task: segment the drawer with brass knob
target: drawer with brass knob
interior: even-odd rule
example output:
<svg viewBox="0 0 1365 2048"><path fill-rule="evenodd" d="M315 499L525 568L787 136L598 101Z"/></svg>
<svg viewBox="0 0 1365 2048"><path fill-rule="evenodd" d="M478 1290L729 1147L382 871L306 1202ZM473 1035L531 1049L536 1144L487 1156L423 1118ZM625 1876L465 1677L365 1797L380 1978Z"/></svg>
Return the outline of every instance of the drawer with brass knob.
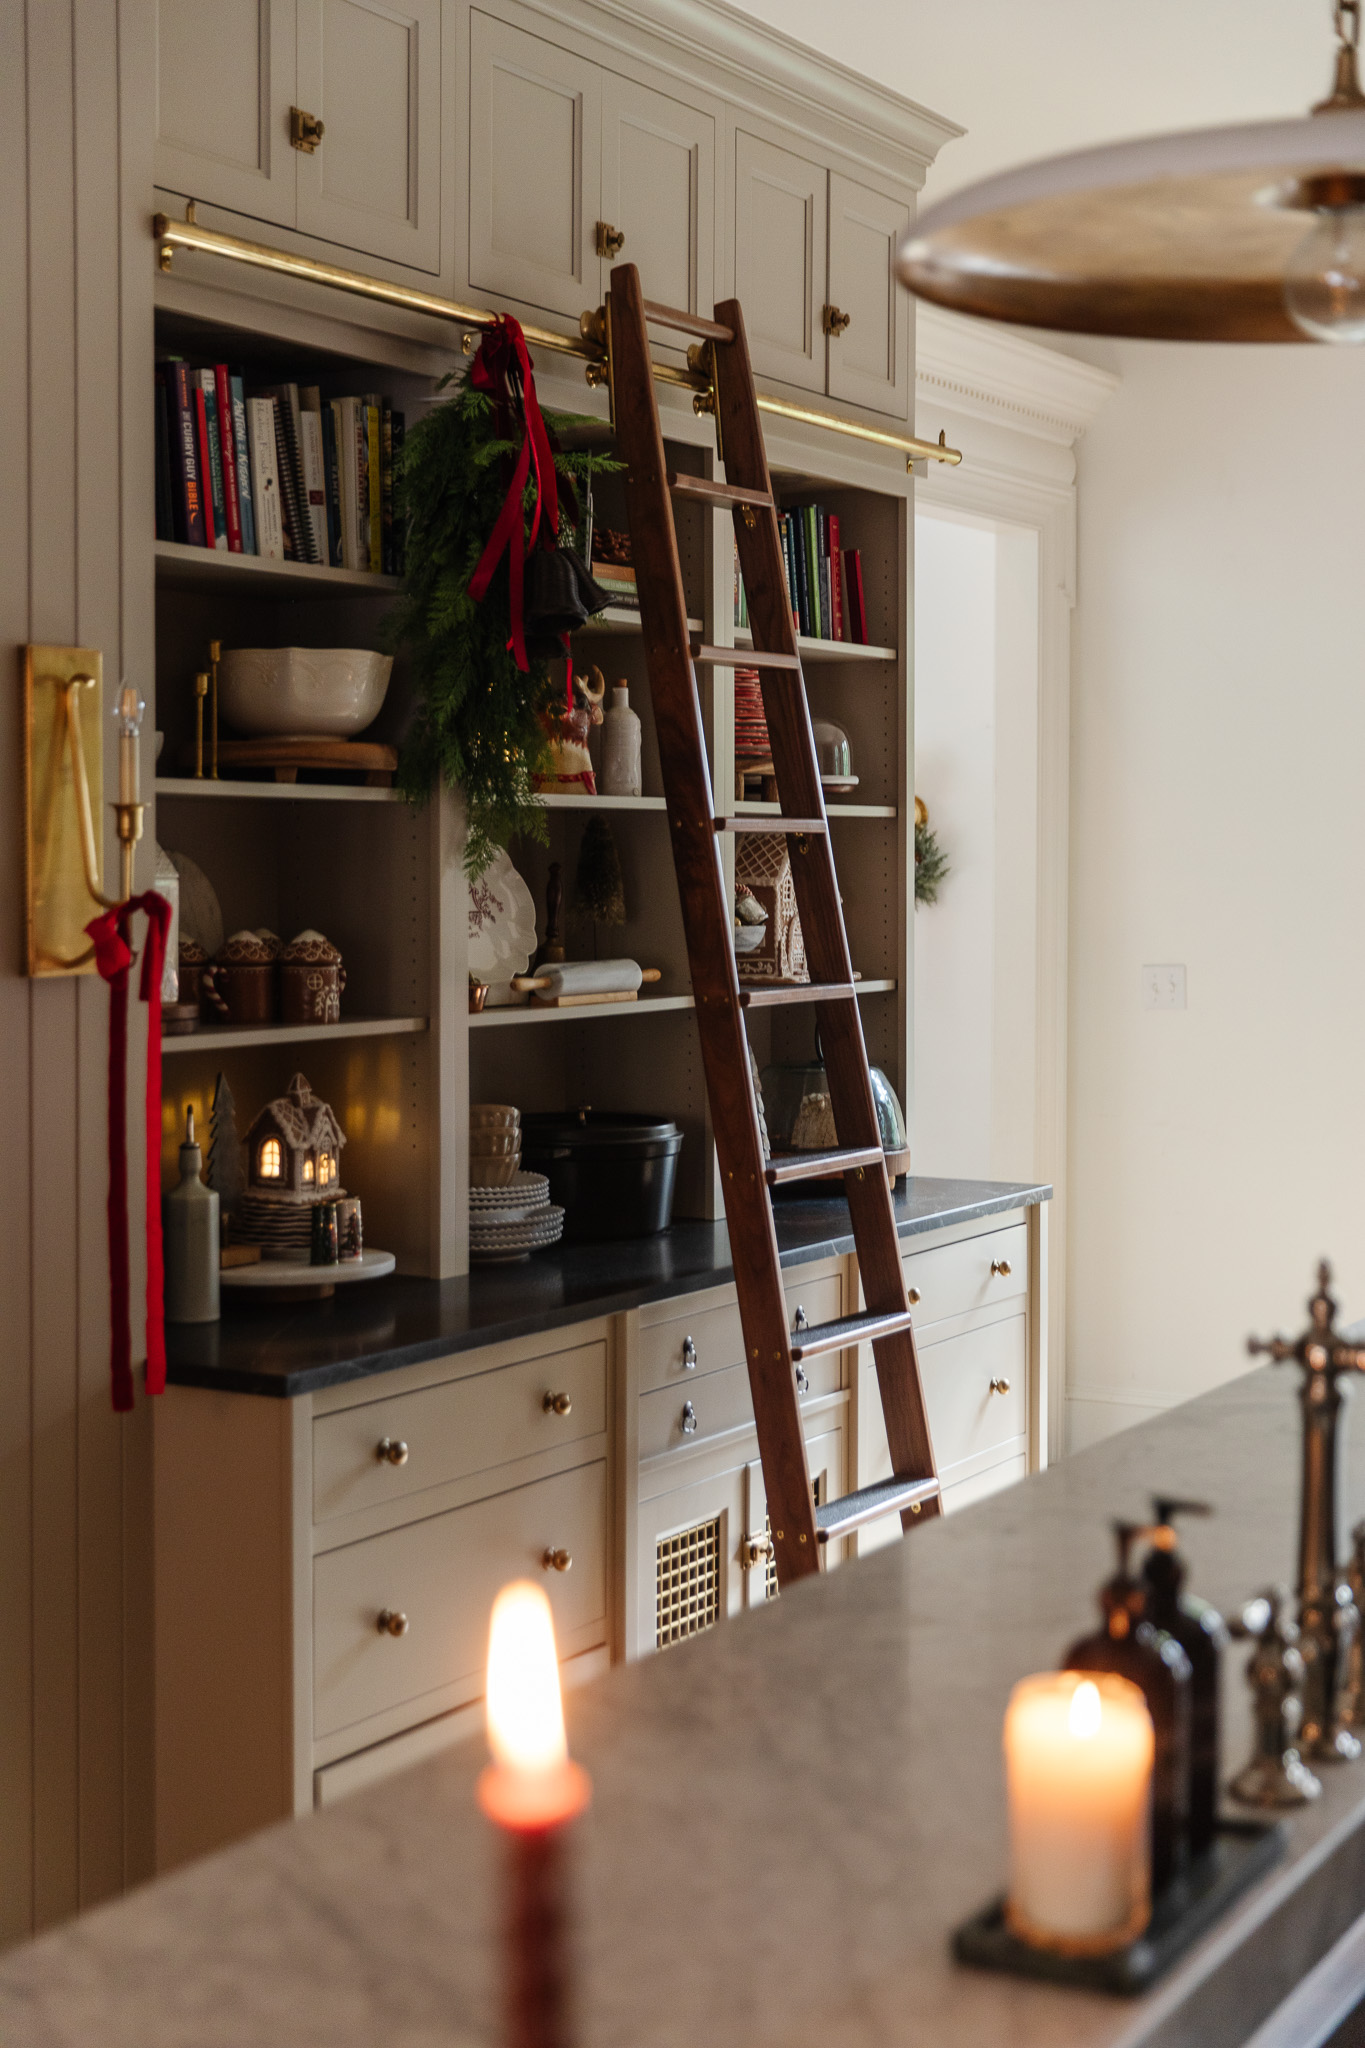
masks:
<svg viewBox="0 0 1365 2048"><path fill-rule="evenodd" d="M402 1504L424 1490L606 1431L606 1346L600 1339L573 1348L321 1415L313 1423L314 1521L322 1524L351 1513Z"/></svg>
<svg viewBox="0 0 1365 2048"><path fill-rule="evenodd" d="M965 1462L1025 1437L1027 1430L1027 1318L1023 1314L976 1327L936 1342L920 1342L920 1360L936 1459L941 1477Z"/></svg>
<svg viewBox="0 0 1365 2048"><path fill-rule="evenodd" d="M606 1464L599 1461L322 1553L313 1560L314 1648L314 1737L321 1741L354 1728L360 1741L393 1732L395 1718L409 1725L482 1694L490 1607L500 1586L514 1576L542 1577L553 1606L560 1653L567 1656L605 1639L608 1577Z"/></svg>
<svg viewBox="0 0 1365 2048"><path fill-rule="evenodd" d="M910 1306L917 1309L916 1328L921 1335L930 1324L1027 1295L1027 1226L1020 1223L918 1252L908 1251L903 1260Z"/></svg>

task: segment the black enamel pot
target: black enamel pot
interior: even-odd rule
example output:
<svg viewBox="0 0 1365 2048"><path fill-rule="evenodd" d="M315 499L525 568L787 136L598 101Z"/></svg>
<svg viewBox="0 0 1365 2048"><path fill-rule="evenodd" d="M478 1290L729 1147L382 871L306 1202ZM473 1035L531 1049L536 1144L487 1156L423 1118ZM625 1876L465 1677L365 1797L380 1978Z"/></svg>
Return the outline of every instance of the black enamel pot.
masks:
<svg viewBox="0 0 1365 2048"><path fill-rule="evenodd" d="M684 1138L672 1120L642 1114L583 1110L560 1113L528 1113L521 1118L522 1167L548 1176L551 1201L565 1208L565 1242L588 1242L650 1236L667 1229L671 1220L678 1155Z"/></svg>

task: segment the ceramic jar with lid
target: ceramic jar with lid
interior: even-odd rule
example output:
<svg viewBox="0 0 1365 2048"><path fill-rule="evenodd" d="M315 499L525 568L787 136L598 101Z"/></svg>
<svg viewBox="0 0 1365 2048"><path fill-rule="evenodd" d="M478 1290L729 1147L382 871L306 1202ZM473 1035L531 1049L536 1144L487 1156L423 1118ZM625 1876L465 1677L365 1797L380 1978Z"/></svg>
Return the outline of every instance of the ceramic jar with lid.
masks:
<svg viewBox="0 0 1365 2048"><path fill-rule="evenodd" d="M261 1025L275 1021L277 1009L277 958L279 946L273 935L241 930L231 936L201 974L201 1007L207 1020L244 1026Z"/></svg>
<svg viewBox="0 0 1365 2048"><path fill-rule="evenodd" d="M280 1005L282 1022L295 1024L332 1024L340 1021L340 999L347 979L339 950L320 933L310 928L298 934L280 953Z"/></svg>

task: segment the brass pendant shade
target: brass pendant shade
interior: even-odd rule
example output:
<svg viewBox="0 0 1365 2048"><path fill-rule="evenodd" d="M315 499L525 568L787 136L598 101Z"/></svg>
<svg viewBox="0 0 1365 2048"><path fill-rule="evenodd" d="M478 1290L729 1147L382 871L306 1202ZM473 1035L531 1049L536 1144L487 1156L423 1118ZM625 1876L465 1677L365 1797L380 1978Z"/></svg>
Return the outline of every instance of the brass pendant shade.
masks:
<svg viewBox="0 0 1365 2048"><path fill-rule="evenodd" d="M1358 10L1349 2L1338 8L1339 51L1334 92L1312 115L1296 119L1150 137L1039 161L973 185L927 209L899 247L897 272L913 294L953 310L1022 325L1131 338L1261 342L1300 341L1309 338L1287 310L1286 279L1318 216L1353 222L1365 197L1365 103L1356 80L1354 34Z"/></svg>

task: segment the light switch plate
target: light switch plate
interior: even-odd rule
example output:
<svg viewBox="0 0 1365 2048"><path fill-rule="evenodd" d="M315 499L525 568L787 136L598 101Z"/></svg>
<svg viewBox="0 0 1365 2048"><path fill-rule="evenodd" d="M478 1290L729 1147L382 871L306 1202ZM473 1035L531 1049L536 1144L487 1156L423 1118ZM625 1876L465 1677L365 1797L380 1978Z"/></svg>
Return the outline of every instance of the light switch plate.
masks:
<svg viewBox="0 0 1365 2048"><path fill-rule="evenodd" d="M1184 1010L1187 1006L1186 968L1184 964L1147 964L1142 967L1142 1001L1144 1009L1161 1010Z"/></svg>

